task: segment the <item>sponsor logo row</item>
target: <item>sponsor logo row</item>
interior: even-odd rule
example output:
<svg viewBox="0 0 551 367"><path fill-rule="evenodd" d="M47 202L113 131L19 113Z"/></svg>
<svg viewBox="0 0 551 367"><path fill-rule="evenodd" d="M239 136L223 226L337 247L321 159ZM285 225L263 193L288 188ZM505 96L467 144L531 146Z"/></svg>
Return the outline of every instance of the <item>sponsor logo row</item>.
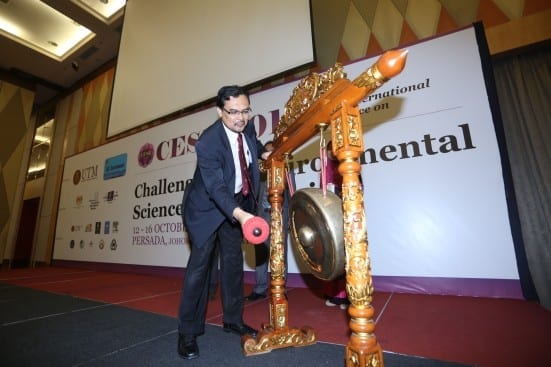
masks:
<svg viewBox="0 0 551 367"><path fill-rule="evenodd" d="M82 239L80 241L73 239L71 239L68 244L70 249L78 249L93 248L96 246L96 242L93 239L87 242ZM117 251L117 241L113 238L107 243L104 239L100 239L97 243L97 248L101 250L105 249L108 243L108 248L112 251Z"/></svg>

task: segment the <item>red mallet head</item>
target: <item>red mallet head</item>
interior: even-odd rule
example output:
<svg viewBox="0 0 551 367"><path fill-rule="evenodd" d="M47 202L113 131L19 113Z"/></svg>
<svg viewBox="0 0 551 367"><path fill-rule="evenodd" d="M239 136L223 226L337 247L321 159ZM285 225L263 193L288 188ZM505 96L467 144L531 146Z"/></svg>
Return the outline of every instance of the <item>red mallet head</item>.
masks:
<svg viewBox="0 0 551 367"><path fill-rule="evenodd" d="M269 234L269 225L262 217L256 216L246 221L243 225L243 234L246 240L250 243L256 245L263 243L268 238Z"/></svg>

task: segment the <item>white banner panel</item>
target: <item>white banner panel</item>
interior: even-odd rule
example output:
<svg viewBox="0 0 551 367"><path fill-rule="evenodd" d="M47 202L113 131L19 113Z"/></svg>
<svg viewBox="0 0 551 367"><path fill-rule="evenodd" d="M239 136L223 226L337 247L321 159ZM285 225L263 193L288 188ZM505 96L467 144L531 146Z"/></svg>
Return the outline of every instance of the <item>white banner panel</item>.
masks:
<svg viewBox="0 0 551 367"><path fill-rule="evenodd" d="M473 27L449 35L411 46L404 71L361 102L365 149L361 158L370 256L374 276L404 277L407 289L407 277L507 280L519 280L508 214L498 146ZM55 242L54 259L184 267L189 253L186 241L181 232L180 204L186 180L192 177L195 166L194 143L203 129L217 118L213 107L66 159ZM261 140L269 140L297 81L251 95L255 123ZM293 160L297 188L319 186L319 140L315 138L293 153ZM348 78L353 79L375 62L375 57L345 66ZM302 272L290 251L289 273ZM246 270L255 265L248 261ZM469 293L457 288L459 294Z"/></svg>

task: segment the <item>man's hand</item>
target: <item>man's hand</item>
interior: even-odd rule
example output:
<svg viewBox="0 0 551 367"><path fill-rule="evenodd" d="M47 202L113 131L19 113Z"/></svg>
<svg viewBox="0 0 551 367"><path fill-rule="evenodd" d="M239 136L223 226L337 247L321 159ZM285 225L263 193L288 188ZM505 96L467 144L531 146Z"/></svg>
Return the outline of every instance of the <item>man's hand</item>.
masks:
<svg viewBox="0 0 551 367"><path fill-rule="evenodd" d="M254 217L254 215L245 211L239 207L236 207L233 212L233 217L239 222L241 226L248 220Z"/></svg>

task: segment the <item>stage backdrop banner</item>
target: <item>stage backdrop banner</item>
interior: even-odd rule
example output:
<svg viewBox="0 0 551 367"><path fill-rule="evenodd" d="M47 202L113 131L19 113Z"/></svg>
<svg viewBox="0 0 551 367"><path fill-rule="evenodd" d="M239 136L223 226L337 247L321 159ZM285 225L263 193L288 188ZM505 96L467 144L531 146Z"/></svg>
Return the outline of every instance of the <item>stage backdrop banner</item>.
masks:
<svg viewBox="0 0 551 367"><path fill-rule="evenodd" d="M501 160L474 27L410 46L405 70L360 102L365 150L361 158L370 257L375 284L378 290L506 297L522 297L507 206ZM190 251L181 221L181 200L185 186L192 178L196 160L194 145L202 131L216 119L216 110L212 107L66 159L60 198L53 259L174 267L185 267ZM299 81L295 81L251 95L251 105L255 114L253 119L261 141L271 140L284 106ZM320 186L319 137L315 137L292 154L297 189ZM375 63L376 57L345 65L346 77L351 80ZM296 262L294 250L289 249L289 273L307 272ZM253 246L244 244L247 271L254 267Z"/></svg>

